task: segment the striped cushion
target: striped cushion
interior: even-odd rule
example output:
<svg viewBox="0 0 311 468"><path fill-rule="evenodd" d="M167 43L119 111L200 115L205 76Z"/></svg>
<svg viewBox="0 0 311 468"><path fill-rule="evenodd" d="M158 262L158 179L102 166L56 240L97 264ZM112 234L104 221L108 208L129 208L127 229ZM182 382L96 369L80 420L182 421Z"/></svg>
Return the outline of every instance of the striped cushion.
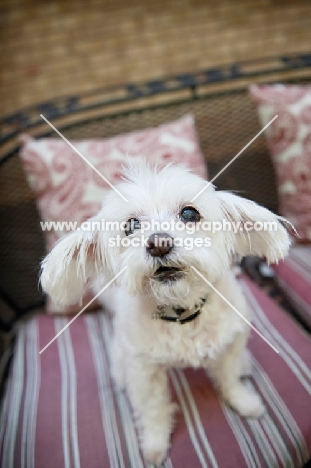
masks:
<svg viewBox="0 0 311 468"><path fill-rule="evenodd" d="M290 255L285 260L274 266L277 276L276 276L278 283L289 300L292 303L300 317L311 331L311 245L297 245L291 248Z"/></svg>
<svg viewBox="0 0 311 468"><path fill-rule="evenodd" d="M111 325L107 313L81 315L41 356L38 352L69 320L63 317L39 316L30 320L19 330L14 358L2 407L0 433L2 467L69 468L74 467L89 468L128 467L139 468L147 466L140 453L130 407L126 395L113 387L108 370L107 347L111 337ZM254 324L279 351L279 355L266 345L258 335L253 333L250 340L250 348L253 355L254 372L249 384L256 387L261 394L269 411L261 420L246 420L241 418L219 400L204 370L173 370L169 372L173 396L182 408L177 417L177 423L172 439L172 447L165 467L243 467L300 467L308 460L311 450L311 342L309 337L268 297L245 277L240 282L255 314Z"/></svg>

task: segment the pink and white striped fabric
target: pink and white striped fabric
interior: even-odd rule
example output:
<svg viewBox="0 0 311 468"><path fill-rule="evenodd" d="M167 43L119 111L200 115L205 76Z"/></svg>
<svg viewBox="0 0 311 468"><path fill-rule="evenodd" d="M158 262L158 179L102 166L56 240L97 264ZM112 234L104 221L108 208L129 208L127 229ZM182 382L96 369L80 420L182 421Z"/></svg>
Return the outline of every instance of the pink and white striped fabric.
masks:
<svg viewBox="0 0 311 468"><path fill-rule="evenodd" d="M108 366L107 347L111 338L111 323L107 313L94 313L81 316L40 356L38 351L68 322L68 318L42 315L31 319L20 327L14 357L2 406L0 432L1 468L130 468L143 468L147 466L139 449L130 404L125 394L115 389L111 380ZM254 370L249 385L255 386L262 396L269 411L261 420L244 420L219 400L204 370L173 370L169 372L173 398L177 401L180 407L169 456L164 465L168 468L204 467L209 468L291 468L301 467L311 455L311 339L278 306L247 278L242 278L241 283L254 314L254 324L281 353L277 354L265 344L257 334L252 334L250 341Z"/></svg>
<svg viewBox="0 0 311 468"><path fill-rule="evenodd" d="M285 295L293 305L303 322L311 329L311 245L296 245L291 248L289 256L285 260L274 266L274 268L277 274L276 278Z"/></svg>

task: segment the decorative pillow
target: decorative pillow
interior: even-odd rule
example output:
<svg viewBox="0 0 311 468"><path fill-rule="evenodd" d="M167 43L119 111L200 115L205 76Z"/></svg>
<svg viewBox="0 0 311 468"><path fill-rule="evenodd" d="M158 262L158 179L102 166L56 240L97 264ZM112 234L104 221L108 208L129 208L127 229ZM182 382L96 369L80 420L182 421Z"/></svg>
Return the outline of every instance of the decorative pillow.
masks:
<svg viewBox="0 0 311 468"><path fill-rule="evenodd" d="M43 221L58 222L76 222L78 225L98 212L105 196L110 187L67 143L60 139L42 139L36 140L26 135L22 135L20 140L24 143L19 154L29 183L36 195L39 212ZM185 164L194 172L203 177L207 178L207 169L203 154L200 149L193 116L188 114L178 120L156 127L121 135L107 139L99 139L71 141L74 146L114 185L120 181L122 167L128 162L137 163L145 156L151 163L157 163L160 168L171 162ZM51 249L57 240L69 230L45 230L47 252ZM47 312L65 312L49 301L47 305ZM81 304L66 309L66 312L75 313L81 309ZM91 300L92 295L83 301Z"/></svg>
<svg viewBox="0 0 311 468"><path fill-rule="evenodd" d="M263 127L277 114L278 118L266 129L266 135L273 162L276 170L278 181L279 206L280 212L294 224L300 237L300 241L311 241L311 86L284 85L279 84L275 85L251 85L250 90L251 96L257 104L258 113Z"/></svg>

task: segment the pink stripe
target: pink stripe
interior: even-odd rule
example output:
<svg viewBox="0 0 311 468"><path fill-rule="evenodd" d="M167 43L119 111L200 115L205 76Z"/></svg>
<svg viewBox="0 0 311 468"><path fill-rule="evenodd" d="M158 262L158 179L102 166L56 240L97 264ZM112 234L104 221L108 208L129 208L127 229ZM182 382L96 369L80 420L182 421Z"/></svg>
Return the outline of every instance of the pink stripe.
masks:
<svg viewBox="0 0 311 468"><path fill-rule="evenodd" d="M42 377L39 394L38 404L36 434L35 449L35 466L39 468L43 467L48 468L63 467L64 463L61 430L61 385L62 387L59 354L57 350L57 343L53 342L40 356ZM38 351L50 341L55 335L54 318L42 315L38 316L39 338L39 347Z"/></svg>

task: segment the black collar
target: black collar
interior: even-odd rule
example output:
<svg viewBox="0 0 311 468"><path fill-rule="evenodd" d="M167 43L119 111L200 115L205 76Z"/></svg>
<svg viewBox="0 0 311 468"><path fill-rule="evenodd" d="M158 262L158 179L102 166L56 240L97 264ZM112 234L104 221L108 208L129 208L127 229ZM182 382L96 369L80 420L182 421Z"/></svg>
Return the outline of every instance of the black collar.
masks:
<svg viewBox="0 0 311 468"><path fill-rule="evenodd" d="M197 304L191 309L186 309L181 307L175 306L157 306L158 311L153 314L153 319L159 319L167 321L174 322L181 324L184 324L192 321L200 315L203 306L206 301L206 298L200 298L200 302L198 306ZM170 314L173 313L173 315Z"/></svg>

